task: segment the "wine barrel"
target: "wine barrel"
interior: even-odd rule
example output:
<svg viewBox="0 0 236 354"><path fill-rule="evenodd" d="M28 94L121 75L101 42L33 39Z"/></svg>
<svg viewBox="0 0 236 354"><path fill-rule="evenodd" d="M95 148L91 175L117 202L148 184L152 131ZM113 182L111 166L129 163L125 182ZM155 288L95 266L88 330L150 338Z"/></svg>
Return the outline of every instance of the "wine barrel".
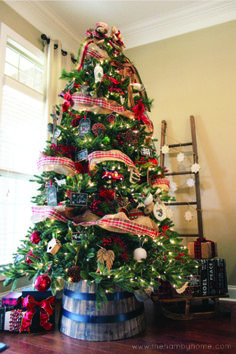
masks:
<svg viewBox="0 0 236 354"><path fill-rule="evenodd" d="M63 292L60 331L65 334L73 338L90 341L111 341L131 337L139 333L145 329L145 316L143 303L139 302L132 293L125 291L115 285L115 293L106 293L108 303L102 302L100 309L96 309L96 285L87 286L87 280L82 280L78 283L65 283Z"/></svg>

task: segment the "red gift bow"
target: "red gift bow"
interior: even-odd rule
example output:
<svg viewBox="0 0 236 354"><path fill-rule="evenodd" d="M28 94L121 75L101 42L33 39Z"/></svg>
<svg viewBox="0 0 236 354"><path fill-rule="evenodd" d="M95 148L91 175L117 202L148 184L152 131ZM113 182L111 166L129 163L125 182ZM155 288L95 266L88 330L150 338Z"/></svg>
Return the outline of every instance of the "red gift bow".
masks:
<svg viewBox="0 0 236 354"><path fill-rule="evenodd" d="M142 100L139 100L138 104L136 106L132 107L132 109L134 112L136 116L139 121L141 120L144 124L149 124L149 120L145 114L144 116L145 109L146 111L144 104L143 105Z"/></svg>
<svg viewBox="0 0 236 354"><path fill-rule="evenodd" d="M39 306L40 312L40 324L45 330L49 330L52 329L53 325L52 324L48 322L49 318L49 316L53 314L54 310L53 306L55 305L55 296L52 296L40 302L35 301L35 299L30 295L29 294L26 298L22 299L22 306L26 308L28 310L25 314L22 321L20 332L24 331L25 330L29 332L30 330L30 326L32 322L32 319L36 311L36 306Z"/></svg>

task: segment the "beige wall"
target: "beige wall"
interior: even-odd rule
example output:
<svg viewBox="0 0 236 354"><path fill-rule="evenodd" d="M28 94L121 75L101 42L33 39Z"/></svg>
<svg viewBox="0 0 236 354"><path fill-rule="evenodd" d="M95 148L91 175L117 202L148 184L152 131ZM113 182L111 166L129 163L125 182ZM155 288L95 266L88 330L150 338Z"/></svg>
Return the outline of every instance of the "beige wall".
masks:
<svg viewBox="0 0 236 354"><path fill-rule="evenodd" d="M235 186L236 166L236 77L236 20L227 23L131 49L126 51L126 55L134 62L147 89L148 96L155 100L150 117L155 125L155 132L154 136L160 140L161 133L160 128L162 119L167 120L167 143L184 142L191 140L189 122L189 115L194 115L196 119L197 140L200 166L201 196L202 201L204 236L208 239L217 241L219 257L225 258L227 263L228 283L236 286L236 259L235 255L236 215L236 190ZM186 222L184 218L179 218L176 225L177 229L186 229ZM176 197L182 194L177 192Z"/></svg>
<svg viewBox="0 0 236 354"><path fill-rule="evenodd" d="M0 0L0 22L3 22L20 35L40 49L42 49L41 35L40 31L39 31L30 24L23 18L8 6L2 1Z"/></svg>

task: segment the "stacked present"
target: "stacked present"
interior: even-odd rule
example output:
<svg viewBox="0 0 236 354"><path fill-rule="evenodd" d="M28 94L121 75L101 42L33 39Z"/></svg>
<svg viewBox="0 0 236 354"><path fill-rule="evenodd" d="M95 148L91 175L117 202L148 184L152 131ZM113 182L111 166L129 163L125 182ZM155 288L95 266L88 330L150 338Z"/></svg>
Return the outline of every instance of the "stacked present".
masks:
<svg viewBox="0 0 236 354"><path fill-rule="evenodd" d="M0 330L4 330L18 332L24 332L22 331L33 332L42 331L54 329L55 321L55 296L53 296L50 290L45 291L41 292L31 288L23 289L22 293L11 293L5 297L2 298L2 305L0 309Z"/></svg>
<svg viewBox="0 0 236 354"><path fill-rule="evenodd" d="M213 241L207 240L203 237L204 238L197 238L194 242L190 242L188 246L189 252L191 258L195 258L199 266L196 274L190 277L189 278L189 287L192 288L192 296L203 296L222 295L227 294L228 290L227 286L226 265L224 259L217 259L217 244Z"/></svg>
<svg viewBox="0 0 236 354"><path fill-rule="evenodd" d="M204 237L202 238L197 238L197 240L193 242L190 242L188 246L189 249L189 253L191 258L200 259L209 259L213 258L217 256L217 247L216 242L208 240L207 241Z"/></svg>

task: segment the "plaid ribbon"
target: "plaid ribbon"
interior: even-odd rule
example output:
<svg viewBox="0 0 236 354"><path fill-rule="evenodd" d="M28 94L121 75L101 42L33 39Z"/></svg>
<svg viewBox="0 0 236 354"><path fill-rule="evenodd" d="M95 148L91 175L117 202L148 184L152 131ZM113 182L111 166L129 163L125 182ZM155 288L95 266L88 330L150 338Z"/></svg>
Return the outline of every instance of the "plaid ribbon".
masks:
<svg viewBox="0 0 236 354"><path fill-rule="evenodd" d="M159 185L165 185L169 186L170 184L169 180L164 178L162 178L154 177L151 182L152 185L156 184Z"/></svg>
<svg viewBox="0 0 236 354"><path fill-rule="evenodd" d="M130 233L138 235L143 234L149 236L153 239L155 239L159 234L156 230L150 227L138 224L129 220L128 218L126 219L121 218L117 217L114 217L114 215L107 215L105 216L99 220L91 222L86 222L78 223L80 224L78 225L85 226L97 225L101 227L111 231L115 231L123 233Z"/></svg>
<svg viewBox="0 0 236 354"><path fill-rule="evenodd" d="M122 162L129 166L135 167L135 165L131 159L126 155L120 151L118 150L112 150L108 151L95 151L88 155L89 167L90 171L94 169L96 164L100 162L110 160L114 161L114 160Z"/></svg>
<svg viewBox="0 0 236 354"><path fill-rule="evenodd" d="M89 55L98 59L103 59L103 56L99 53L98 52L93 50L89 48L87 48L86 53L86 54L90 54Z"/></svg>
<svg viewBox="0 0 236 354"><path fill-rule="evenodd" d="M90 96L84 94L80 92L75 92L75 93L71 95L74 102L74 104L73 108L78 110L79 109L79 105L88 105L87 109L91 108L92 105L98 106L106 110L113 112L120 113L124 113L125 111L129 112L121 105L114 101L103 98L94 98Z"/></svg>
<svg viewBox="0 0 236 354"><path fill-rule="evenodd" d="M68 175L75 175L77 172L74 162L68 158L62 157L53 157L45 155L42 155L37 162L37 165L38 169L42 169L43 171L47 171L54 170L52 169L56 166L62 165L60 166L66 167L65 174L68 173Z"/></svg>
<svg viewBox="0 0 236 354"><path fill-rule="evenodd" d="M70 220L57 213L54 207L44 206L34 206L33 205L32 210L33 218L32 216L33 221L36 220L38 220L34 222L39 222L45 220L46 218L50 218L56 220L64 222L68 222Z"/></svg>
<svg viewBox="0 0 236 354"><path fill-rule="evenodd" d="M209 242L211 243L212 258L216 256L215 242L207 240L203 237L204 238L197 238L197 239L194 243L194 254L195 258L200 259L201 259L201 247L202 243Z"/></svg>

